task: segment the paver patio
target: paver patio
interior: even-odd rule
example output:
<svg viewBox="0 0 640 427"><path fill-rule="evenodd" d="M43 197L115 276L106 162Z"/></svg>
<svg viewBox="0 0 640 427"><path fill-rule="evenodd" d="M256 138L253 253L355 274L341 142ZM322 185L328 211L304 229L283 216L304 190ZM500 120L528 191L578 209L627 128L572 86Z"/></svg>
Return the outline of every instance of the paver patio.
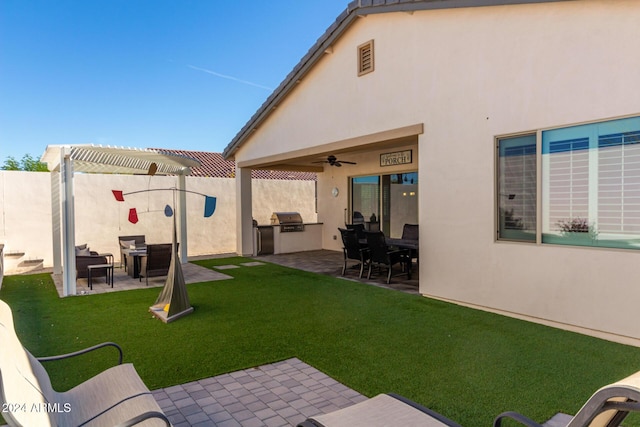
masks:
<svg viewBox="0 0 640 427"><path fill-rule="evenodd" d="M366 275L361 279L358 278L358 268L350 268L345 276L341 276L341 271L343 263L343 255L342 251L322 250L270 255L261 255L252 258L259 260L303 270L361 282L372 285L396 290L412 294L418 294L419 280L419 264L414 262L412 269L412 277L410 281L404 276L393 277L390 284L386 285L386 273L383 278L376 272L373 273L371 279L366 279Z"/></svg>
<svg viewBox="0 0 640 427"><path fill-rule="evenodd" d="M92 282L92 289L88 287L87 279L77 279L76 284L76 290L78 295L85 295L128 290L143 288L147 287L145 282L131 277L125 272L123 268L114 267L114 283L113 288L106 283L105 277L94 278ZM232 279L232 277L221 272L203 267L191 263L181 264L186 284L221 280ZM163 287L166 281L166 276L149 278L149 287ZM52 274L53 279L60 298L63 294L63 290L62 275L58 274Z"/></svg>
<svg viewBox="0 0 640 427"><path fill-rule="evenodd" d="M162 389L153 392L154 396L175 427L199 426L238 427L274 427L295 425L310 416L334 411L368 399L367 398L296 358L287 360Z"/></svg>

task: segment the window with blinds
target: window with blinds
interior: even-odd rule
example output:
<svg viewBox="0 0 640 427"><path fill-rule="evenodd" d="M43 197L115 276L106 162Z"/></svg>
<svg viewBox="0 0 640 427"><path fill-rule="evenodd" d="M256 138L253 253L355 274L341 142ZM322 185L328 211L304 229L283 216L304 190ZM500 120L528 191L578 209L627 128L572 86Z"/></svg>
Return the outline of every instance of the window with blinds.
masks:
<svg viewBox="0 0 640 427"><path fill-rule="evenodd" d="M573 245L627 248L640 249L640 117L635 117L557 129L542 132L542 242Z"/></svg>
<svg viewBox="0 0 640 427"><path fill-rule="evenodd" d="M598 143L598 228L601 233L616 233L628 235L640 235L640 131L599 136Z"/></svg>
<svg viewBox="0 0 640 427"><path fill-rule="evenodd" d="M549 147L548 180L549 184L548 191L548 218L551 230L560 231L562 226L568 222L578 220L586 220L589 216L589 138L578 138L576 139L550 142Z"/></svg>
<svg viewBox="0 0 640 427"><path fill-rule="evenodd" d="M371 40L357 47L358 55L358 76L364 75L374 71L374 42L375 41Z"/></svg>
<svg viewBox="0 0 640 427"><path fill-rule="evenodd" d="M536 165L536 134L498 139L498 178L499 210L498 239L536 242L536 218L537 214L536 201L537 170Z"/></svg>

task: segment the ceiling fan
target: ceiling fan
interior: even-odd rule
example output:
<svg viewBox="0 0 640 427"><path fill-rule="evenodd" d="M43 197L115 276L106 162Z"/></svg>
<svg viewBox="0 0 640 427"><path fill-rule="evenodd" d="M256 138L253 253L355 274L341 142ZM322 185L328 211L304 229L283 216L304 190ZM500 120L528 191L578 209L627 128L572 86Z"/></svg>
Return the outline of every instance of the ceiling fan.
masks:
<svg viewBox="0 0 640 427"><path fill-rule="evenodd" d="M346 164L353 164L353 165L357 164L356 162L346 161L341 160L337 159L334 155L329 155L326 160L322 161L317 161L313 163L327 163L331 166L341 167L343 163Z"/></svg>

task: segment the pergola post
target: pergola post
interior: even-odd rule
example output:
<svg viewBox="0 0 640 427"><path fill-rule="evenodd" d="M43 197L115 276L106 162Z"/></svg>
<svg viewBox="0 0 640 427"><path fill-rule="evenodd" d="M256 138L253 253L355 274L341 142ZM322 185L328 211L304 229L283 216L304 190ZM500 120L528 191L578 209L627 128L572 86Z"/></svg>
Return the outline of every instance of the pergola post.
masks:
<svg viewBox="0 0 640 427"><path fill-rule="evenodd" d="M51 183L51 202L52 228L53 270L53 274L62 274L62 244L61 197L61 177L60 170L55 170L50 173Z"/></svg>
<svg viewBox="0 0 640 427"><path fill-rule="evenodd" d="M75 235L75 223L73 179L73 163L71 159L70 149L67 147L62 147L60 163L61 168L62 190L61 194L62 198L61 208L62 210L62 242L63 264L63 296L76 295L76 289Z"/></svg>
<svg viewBox="0 0 640 427"><path fill-rule="evenodd" d="M178 201L177 218L179 221L178 230L177 230L179 246L179 252L181 263L184 264L188 262L187 257L187 248L188 244L187 229L187 216L186 189L186 177L183 173L178 176Z"/></svg>

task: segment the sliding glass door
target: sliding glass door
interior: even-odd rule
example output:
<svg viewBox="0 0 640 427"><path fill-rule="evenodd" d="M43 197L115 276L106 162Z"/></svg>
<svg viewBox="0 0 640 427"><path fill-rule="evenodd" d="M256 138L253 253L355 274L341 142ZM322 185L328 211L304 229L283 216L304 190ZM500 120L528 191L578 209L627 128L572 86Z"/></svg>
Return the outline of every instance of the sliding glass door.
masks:
<svg viewBox="0 0 640 427"><path fill-rule="evenodd" d="M374 224L378 222L380 215L380 176L365 176L351 179L351 190L352 198L351 213L352 223L359 223Z"/></svg>
<svg viewBox="0 0 640 427"><path fill-rule="evenodd" d="M367 229L374 230L380 229L389 237L401 237L404 224L418 224L418 173L413 171L408 173L381 175L375 175L351 178L351 221L364 223Z"/></svg>

